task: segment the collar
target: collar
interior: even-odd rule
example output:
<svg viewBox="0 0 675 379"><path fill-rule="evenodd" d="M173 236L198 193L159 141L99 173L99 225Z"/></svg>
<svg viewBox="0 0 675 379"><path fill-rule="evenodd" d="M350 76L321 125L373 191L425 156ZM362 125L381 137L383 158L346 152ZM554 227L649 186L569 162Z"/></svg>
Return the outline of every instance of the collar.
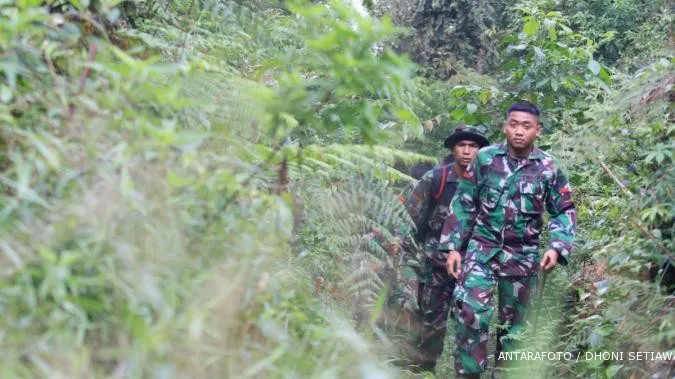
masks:
<svg viewBox="0 0 675 379"><path fill-rule="evenodd" d="M534 146L527 158L527 159L532 160L540 160L544 158L544 156L543 151ZM508 152L507 141L502 142L504 143L498 145L498 155L508 155Z"/></svg>
<svg viewBox="0 0 675 379"><path fill-rule="evenodd" d="M447 173L446 182L457 182L459 179L459 177L455 170L455 162L452 162L452 164L448 166L448 171Z"/></svg>

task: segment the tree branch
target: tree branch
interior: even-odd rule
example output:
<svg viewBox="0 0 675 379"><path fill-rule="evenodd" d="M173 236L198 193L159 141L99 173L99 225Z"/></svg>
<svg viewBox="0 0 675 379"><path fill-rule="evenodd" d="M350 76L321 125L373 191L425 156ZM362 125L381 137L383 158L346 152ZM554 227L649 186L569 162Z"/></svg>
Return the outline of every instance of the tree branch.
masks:
<svg viewBox="0 0 675 379"><path fill-rule="evenodd" d="M87 64L84 69L81 75L79 83L79 89L78 94L81 94L84 90L85 84L90 72L90 67L92 62L96 55L97 49L97 45L95 41L90 45L90 47L87 59Z"/></svg>

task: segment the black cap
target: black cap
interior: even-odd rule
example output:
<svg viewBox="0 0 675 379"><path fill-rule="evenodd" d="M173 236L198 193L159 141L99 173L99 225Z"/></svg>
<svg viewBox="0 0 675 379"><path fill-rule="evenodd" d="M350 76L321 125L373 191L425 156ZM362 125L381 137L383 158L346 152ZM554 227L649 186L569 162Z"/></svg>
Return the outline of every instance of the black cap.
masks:
<svg viewBox="0 0 675 379"><path fill-rule="evenodd" d="M446 139L444 143L444 147L450 148L460 141L465 140L476 142L479 146L481 148L489 145L489 141L477 127L468 125L459 125L450 136Z"/></svg>

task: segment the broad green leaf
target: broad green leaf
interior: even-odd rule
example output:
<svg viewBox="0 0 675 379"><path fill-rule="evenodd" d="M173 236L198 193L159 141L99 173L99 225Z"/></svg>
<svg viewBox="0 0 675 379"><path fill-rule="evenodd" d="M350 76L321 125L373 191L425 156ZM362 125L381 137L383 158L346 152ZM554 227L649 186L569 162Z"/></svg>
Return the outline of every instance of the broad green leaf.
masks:
<svg viewBox="0 0 675 379"><path fill-rule="evenodd" d="M599 74L601 69L601 65L596 61L592 59L589 61L587 66L592 73L593 71L593 74L597 75Z"/></svg>
<svg viewBox="0 0 675 379"><path fill-rule="evenodd" d="M449 113L449 117L454 120L459 120L463 118L466 113L464 109L458 108Z"/></svg>
<svg viewBox="0 0 675 379"><path fill-rule="evenodd" d="M492 94L491 90L487 89L485 89L481 91L478 96L482 104L484 105L488 103L488 101L492 95Z"/></svg>
<svg viewBox="0 0 675 379"><path fill-rule="evenodd" d="M478 116L477 118L476 114L468 114L470 115L466 115L463 121L468 124L474 124L478 123Z"/></svg>
<svg viewBox="0 0 675 379"><path fill-rule="evenodd" d="M468 93L468 89L466 87L462 86L457 86L459 87L455 87L451 92L451 95L454 97L458 98L462 97Z"/></svg>
<svg viewBox="0 0 675 379"><path fill-rule="evenodd" d="M598 296L602 296L603 295L608 291L610 282L610 278L594 283L595 288L596 286Z"/></svg>
<svg viewBox="0 0 675 379"><path fill-rule="evenodd" d="M551 87L552 89L557 92L559 88L559 82L556 80L552 80L550 81Z"/></svg>
<svg viewBox="0 0 675 379"><path fill-rule="evenodd" d="M535 19L532 17L528 19L528 21L523 25L523 30L529 37L533 37L539 32L540 26L539 22Z"/></svg>
<svg viewBox="0 0 675 379"><path fill-rule="evenodd" d="M545 78L537 83L535 87L536 88L538 89L543 87L547 85L551 79L549 78Z"/></svg>
<svg viewBox="0 0 675 379"><path fill-rule="evenodd" d="M600 326L595 329L595 332L599 334L601 336L606 337L610 335L614 332L616 328L614 324L607 322Z"/></svg>
<svg viewBox="0 0 675 379"><path fill-rule="evenodd" d="M42 1L40 0L17 0L16 5L20 8L25 8L36 7L40 6L40 5Z"/></svg>
<svg viewBox="0 0 675 379"><path fill-rule="evenodd" d="M606 68L602 67L599 72L598 76L607 86L611 85L612 81L612 79L609 72Z"/></svg>

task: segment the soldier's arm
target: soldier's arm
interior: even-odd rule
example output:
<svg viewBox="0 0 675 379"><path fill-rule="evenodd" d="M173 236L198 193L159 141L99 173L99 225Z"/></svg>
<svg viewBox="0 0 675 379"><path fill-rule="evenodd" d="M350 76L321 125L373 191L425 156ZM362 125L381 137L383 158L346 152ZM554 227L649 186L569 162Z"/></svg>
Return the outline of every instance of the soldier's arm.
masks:
<svg viewBox="0 0 675 379"><path fill-rule="evenodd" d="M438 251L460 251L468 240L474 225L474 220L477 213L477 209L476 205L478 200L479 186L481 182L481 168L478 154L473 162L469 165L463 177L459 179L457 189L450 206L450 212L444 223L440 240L438 247Z"/></svg>
<svg viewBox="0 0 675 379"><path fill-rule="evenodd" d="M558 254L558 260L561 264L566 265L568 261L575 235L577 221L575 207L572 198L572 190L565 174L560 168L557 168L556 173L549 189L546 200L546 207L550 216L548 224L550 249L555 250Z"/></svg>
<svg viewBox="0 0 675 379"><path fill-rule="evenodd" d="M415 225L419 228L422 223L427 221L430 210L430 193L432 182L433 171L428 171L418 182L412 183L405 195L404 206L413 220Z"/></svg>
<svg viewBox="0 0 675 379"><path fill-rule="evenodd" d="M430 197L431 181L433 172L429 170L421 179L410 184L406 189L401 197L402 203L413 221L414 227L419 231L423 224L428 221L429 214L431 210L431 201ZM413 243L410 237L416 233L406 233L407 237L401 239L401 246L407 250L411 250Z"/></svg>

